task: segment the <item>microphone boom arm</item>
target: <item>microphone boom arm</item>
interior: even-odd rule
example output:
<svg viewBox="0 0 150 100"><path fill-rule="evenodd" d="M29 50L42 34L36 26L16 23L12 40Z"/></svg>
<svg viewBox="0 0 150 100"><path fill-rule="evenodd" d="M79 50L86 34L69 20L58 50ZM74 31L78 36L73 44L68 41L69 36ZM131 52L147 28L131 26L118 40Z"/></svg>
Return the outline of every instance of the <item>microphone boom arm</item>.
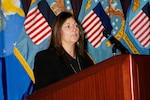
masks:
<svg viewBox="0 0 150 100"><path fill-rule="evenodd" d="M104 30L103 33L104 36L110 40L111 44L115 45L116 49L118 49L124 54L129 54L129 51L120 43L122 42L120 42L112 35L111 35L109 30Z"/></svg>

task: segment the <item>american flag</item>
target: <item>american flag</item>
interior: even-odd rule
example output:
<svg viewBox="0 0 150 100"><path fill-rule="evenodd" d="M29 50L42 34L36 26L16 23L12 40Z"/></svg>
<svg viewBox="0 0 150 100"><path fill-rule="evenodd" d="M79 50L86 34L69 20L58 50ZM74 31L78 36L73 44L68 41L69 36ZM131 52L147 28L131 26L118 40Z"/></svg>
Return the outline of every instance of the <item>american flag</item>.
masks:
<svg viewBox="0 0 150 100"><path fill-rule="evenodd" d="M143 47L148 47L150 44L150 21L149 16L145 13L144 9L146 8L144 6L143 9L140 11L139 12L131 21L129 25L130 25L130 28L134 35L136 39L140 42Z"/></svg>
<svg viewBox="0 0 150 100"><path fill-rule="evenodd" d="M26 19L24 23L24 24L26 31L26 32L29 36L35 45L37 45L41 43L43 41L48 37L51 35L52 30L48 23L38 8L38 6L35 7L29 11L29 12L26 17Z"/></svg>

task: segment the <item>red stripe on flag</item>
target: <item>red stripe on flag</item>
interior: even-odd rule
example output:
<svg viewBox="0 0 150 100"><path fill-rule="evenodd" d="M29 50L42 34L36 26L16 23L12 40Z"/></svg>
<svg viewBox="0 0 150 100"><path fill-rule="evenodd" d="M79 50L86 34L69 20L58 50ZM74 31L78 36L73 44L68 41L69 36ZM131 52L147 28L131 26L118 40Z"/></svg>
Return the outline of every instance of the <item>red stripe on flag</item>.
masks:
<svg viewBox="0 0 150 100"><path fill-rule="evenodd" d="M99 46L99 43L103 40L101 39L105 36L101 36L99 40L99 41L96 42L94 46L95 47Z"/></svg>
<svg viewBox="0 0 150 100"><path fill-rule="evenodd" d="M100 21L98 21L85 33L89 33L99 22L100 24ZM96 31L93 32L93 33L94 34ZM95 18L94 17L94 19L95 19ZM92 22L93 22L93 21L92 20ZM88 26L87 25L87 27L88 27ZM98 28L99 28L99 27L98 26ZM97 30L98 32L98 29ZM91 33L91 35L92 35L92 34Z"/></svg>
<svg viewBox="0 0 150 100"><path fill-rule="evenodd" d="M40 44L37 42L39 42L43 39L44 39L45 36L46 38L48 34L48 37L50 32L51 34L52 30L49 30L48 32L36 41L35 40L35 44Z"/></svg>
<svg viewBox="0 0 150 100"><path fill-rule="evenodd" d="M31 39L34 39L35 38L47 28L50 26L45 26L47 27L41 28L43 29L39 31L38 34L36 34L31 37Z"/></svg>
<svg viewBox="0 0 150 100"><path fill-rule="evenodd" d="M84 22L83 20L82 25L86 23L88 20L89 19L94 15L94 12L90 12L89 16L90 14L90 16L86 17L88 18L84 19Z"/></svg>
<svg viewBox="0 0 150 100"><path fill-rule="evenodd" d="M24 22L24 26L25 26L31 22L33 19L34 21L35 16L39 14L41 14L39 13L41 12L37 13L38 8L36 7L34 8L27 14L25 24ZM33 18L29 20L29 18L31 18L34 14L34 17ZM27 19L28 19L28 20L27 21Z"/></svg>
<svg viewBox="0 0 150 100"><path fill-rule="evenodd" d="M46 23L46 20L44 21L40 24L38 25L40 26L35 27L34 30L33 30L28 34L29 36L33 34L31 33L34 33L34 31L40 29L41 26L45 24L43 23ZM39 34L34 34L36 35L31 36L31 40L32 39ZM45 29L41 28L41 31L37 32L40 33ZM48 24L47 27L49 27ZM36 23L35 22L35 24L36 24Z"/></svg>
<svg viewBox="0 0 150 100"><path fill-rule="evenodd" d="M138 15L138 17L137 15L135 19L131 21L130 26L135 25L135 24L140 17L141 15L142 17L142 13L141 11ZM137 27L136 26L131 29L133 30ZM138 22L137 26L139 24Z"/></svg>
<svg viewBox="0 0 150 100"><path fill-rule="evenodd" d="M43 19L43 17L42 15L39 19L34 22L29 26L28 27L27 29L26 27L26 31L28 31L34 26L41 20ZM27 34L29 35L38 28L39 28L41 24L36 28L33 29L35 30L33 30L29 33ZM46 19L45 22L42 23L42 24L46 22ZM31 22L31 21L30 20L30 22Z"/></svg>

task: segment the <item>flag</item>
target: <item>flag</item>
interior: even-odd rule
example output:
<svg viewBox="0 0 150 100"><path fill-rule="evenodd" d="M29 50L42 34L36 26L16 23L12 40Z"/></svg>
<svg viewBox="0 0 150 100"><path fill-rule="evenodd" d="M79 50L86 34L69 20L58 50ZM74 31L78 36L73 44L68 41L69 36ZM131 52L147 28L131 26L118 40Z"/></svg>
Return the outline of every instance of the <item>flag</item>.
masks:
<svg viewBox="0 0 150 100"><path fill-rule="evenodd" d="M29 9L28 14L27 12L26 18L23 25L24 25L22 29L21 33L14 48L14 52L15 56L22 67L22 68L24 71L24 76L28 76L29 79L25 81L25 79L22 80L24 80L24 84L30 84L26 87L22 87L22 88L26 88L28 91L25 95L24 93L24 98L21 99L25 99L25 97L33 92L33 87L35 82L34 77L33 71L34 65L34 58L37 52L41 50L46 49L49 45L49 40L52 32L51 27L52 22L55 16L53 12L50 8L49 4L53 4L52 3L51 1L50 3L45 0L38 0L34 2L33 2Z"/></svg>
<svg viewBox="0 0 150 100"><path fill-rule="evenodd" d="M3 14L1 5L1 1L0 3L0 99L4 100L2 99L4 99L3 88L3 77L2 79L3 72L2 74L3 68L2 70L3 66L3 46L4 48L3 44L3 40L4 42L3 38L4 40L2 32L4 29L4 23L5 23ZM5 67L5 66L4 65L4 67Z"/></svg>
<svg viewBox="0 0 150 100"><path fill-rule="evenodd" d="M91 44L92 46L96 48L100 46L100 45L103 41L106 38L103 35L103 31L106 30L111 30L112 28L110 22L110 21L107 15L103 9L100 3L98 3L97 6L86 15L82 22L82 25L84 29L86 34L85 35L88 40Z"/></svg>
<svg viewBox="0 0 150 100"><path fill-rule="evenodd" d="M21 64L18 61L13 52L14 47L19 36L21 32L21 27L22 29L25 18L25 15L23 10L22 9L22 5L21 0L17 0L16 2L3 0L1 3L0 15L1 21L0 39L1 43L0 52L1 50L0 57L0 64L1 72L0 93L1 91L0 99L3 100L21 100L25 99L26 95L28 95L30 92L29 86L31 86L31 84L27 82L29 78Z"/></svg>
<svg viewBox="0 0 150 100"><path fill-rule="evenodd" d="M112 28L109 17L108 16L105 12L100 2L93 1L89 2L88 0L85 12L85 15L81 21L81 23L84 29L85 33L85 37L87 41L87 50L95 62L97 63L108 58L109 56L110 58L110 53L106 52L108 53L104 56L103 54L106 54L103 52L101 52L105 49L107 49L107 50L104 51L107 51L109 49L106 48L108 48L105 44L101 44L107 39L103 36L103 31L106 30L107 30L111 31L112 29ZM91 5L90 7L88 6ZM87 8L88 7L90 8Z"/></svg>
<svg viewBox="0 0 150 100"><path fill-rule="evenodd" d="M126 22L125 29L124 29L127 35L128 39L124 39L127 44L127 46L132 54L139 54L146 55L150 55L150 4L148 0L144 0L146 1L141 1L137 2L141 5L137 6L133 4L135 4L134 2L136 1L132 1L132 3L129 10L128 10L127 14L127 18ZM132 46L131 44L132 42ZM128 41L130 42L127 42Z"/></svg>

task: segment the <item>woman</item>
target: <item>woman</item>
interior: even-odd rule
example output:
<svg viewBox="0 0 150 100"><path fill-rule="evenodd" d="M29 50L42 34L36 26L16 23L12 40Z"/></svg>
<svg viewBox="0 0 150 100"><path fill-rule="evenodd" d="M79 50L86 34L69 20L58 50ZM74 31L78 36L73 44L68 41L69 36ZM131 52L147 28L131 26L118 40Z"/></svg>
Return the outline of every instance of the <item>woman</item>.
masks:
<svg viewBox="0 0 150 100"><path fill-rule="evenodd" d="M35 57L34 69L35 81L35 90L38 90L49 85L65 78L66 77L78 72L94 64L93 62L87 54L85 50L84 49L84 34L82 29L78 22L77 22L72 14L68 12L61 12L56 18L56 19L53 24L52 29L52 35L50 45L48 49L38 52Z"/></svg>

